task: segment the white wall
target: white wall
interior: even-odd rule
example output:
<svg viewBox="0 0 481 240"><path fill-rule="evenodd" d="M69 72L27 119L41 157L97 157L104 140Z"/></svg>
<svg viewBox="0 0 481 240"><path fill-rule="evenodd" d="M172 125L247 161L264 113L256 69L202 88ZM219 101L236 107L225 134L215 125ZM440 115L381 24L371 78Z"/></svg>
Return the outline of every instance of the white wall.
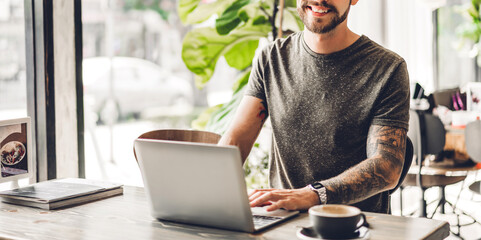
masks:
<svg viewBox="0 0 481 240"><path fill-rule="evenodd" d="M357 5L351 7L351 14L348 21L348 25L354 32L368 36L371 39L402 56L407 62L411 83L418 82L429 92L434 91L433 70L433 39L432 12L435 7L441 5L444 0L360 0Z"/></svg>
<svg viewBox="0 0 481 240"><path fill-rule="evenodd" d="M355 6L351 6L350 14L348 20L348 24L349 28L358 34L365 35L374 41L380 44L384 44L383 27L383 23L382 19L383 13L383 0L360 0Z"/></svg>

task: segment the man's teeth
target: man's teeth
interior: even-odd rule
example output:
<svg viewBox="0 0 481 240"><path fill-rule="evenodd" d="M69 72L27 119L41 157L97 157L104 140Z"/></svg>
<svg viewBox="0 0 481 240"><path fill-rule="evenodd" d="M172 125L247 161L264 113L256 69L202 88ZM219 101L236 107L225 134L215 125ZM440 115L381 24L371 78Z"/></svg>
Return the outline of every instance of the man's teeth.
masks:
<svg viewBox="0 0 481 240"><path fill-rule="evenodd" d="M329 9L325 9L325 10L319 8L313 7L311 7L311 9L313 12L320 13L325 13L329 12Z"/></svg>

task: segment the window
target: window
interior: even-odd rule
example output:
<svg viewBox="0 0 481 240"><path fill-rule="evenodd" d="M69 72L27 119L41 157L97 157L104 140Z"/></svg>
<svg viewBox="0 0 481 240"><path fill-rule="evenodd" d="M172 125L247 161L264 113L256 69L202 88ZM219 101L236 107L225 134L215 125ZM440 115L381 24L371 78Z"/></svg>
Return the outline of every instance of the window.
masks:
<svg viewBox="0 0 481 240"><path fill-rule="evenodd" d="M436 36L437 40L437 49L438 55L437 59L438 65L438 89L446 89L458 87L463 87L468 82L475 81L475 72L476 70L475 59L469 56L469 51L471 43L467 43L462 46L461 44L460 37L456 34L460 25L466 21L466 20L457 9L459 10L461 5L456 5L452 6L446 6L442 7L437 10L437 32Z"/></svg>
<svg viewBox="0 0 481 240"><path fill-rule="evenodd" d="M177 0L153 1L119 0L83 0L82 5L83 49L83 70L85 129L85 160L86 178L103 179L134 185L142 185L140 172L133 154L133 140L144 132L164 128L176 128L189 129L193 120L208 107L230 100L235 71L226 67L226 62L219 61L216 73L205 89L199 90L194 85L193 76L185 66L181 58L182 40L188 29L182 25L177 14Z"/></svg>
<svg viewBox="0 0 481 240"><path fill-rule="evenodd" d="M26 60L25 41L25 32L24 1L20 0L11 1L7 0L0 0L0 90L0 119L8 119L27 116Z"/></svg>

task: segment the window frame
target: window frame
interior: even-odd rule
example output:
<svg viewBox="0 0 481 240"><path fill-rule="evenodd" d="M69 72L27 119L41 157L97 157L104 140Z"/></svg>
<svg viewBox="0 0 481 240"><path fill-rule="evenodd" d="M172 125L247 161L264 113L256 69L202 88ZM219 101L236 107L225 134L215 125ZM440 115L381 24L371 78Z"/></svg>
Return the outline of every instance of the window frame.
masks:
<svg viewBox="0 0 481 240"><path fill-rule="evenodd" d="M27 87L27 115L31 118L32 126L32 134L33 156L35 163L35 178L30 181L35 182L55 179L65 166L58 166L57 161L58 151L63 151L56 147L57 138L56 133L56 120L63 121L55 108L55 67L63 63L55 63L54 40L55 36L54 25L54 4L60 4L59 1L53 2L49 0L36 1L32 0L24 0L25 20ZM84 134L82 69L82 36L81 13L81 0L74 0L73 4L74 52L68 58L73 58L74 66L76 99L75 100L77 120L75 136L77 144L76 148L78 159L78 172L75 177L85 177L84 152ZM60 30L58 34L62 34Z"/></svg>

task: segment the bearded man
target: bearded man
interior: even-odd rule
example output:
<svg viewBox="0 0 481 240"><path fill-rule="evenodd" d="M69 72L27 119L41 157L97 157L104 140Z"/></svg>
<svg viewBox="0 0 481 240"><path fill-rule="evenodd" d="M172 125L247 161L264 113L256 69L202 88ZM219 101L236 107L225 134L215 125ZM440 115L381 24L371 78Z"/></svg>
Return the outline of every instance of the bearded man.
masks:
<svg viewBox="0 0 481 240"><path fill-rule="evenodd" d="M256 190L249 195L251 207L269 205L266 210L270 211L280 208L291 210L304 210L314 205L330 203L355 205L364 211L387 213L389 206L388 191L396 186L403 166L409 115L409 82L406 64L401 57L377 44L365 36L358 36L347 27L347 19L350 7L355 5L359 0L297 0L297 10L305 26L305 30L276 41L263 49L253 66L246 93L228 130L220 140L219 145L238 145L244 162L268 115L272 124L273 138L269 164L269 185L273 188Z"/></svg>

